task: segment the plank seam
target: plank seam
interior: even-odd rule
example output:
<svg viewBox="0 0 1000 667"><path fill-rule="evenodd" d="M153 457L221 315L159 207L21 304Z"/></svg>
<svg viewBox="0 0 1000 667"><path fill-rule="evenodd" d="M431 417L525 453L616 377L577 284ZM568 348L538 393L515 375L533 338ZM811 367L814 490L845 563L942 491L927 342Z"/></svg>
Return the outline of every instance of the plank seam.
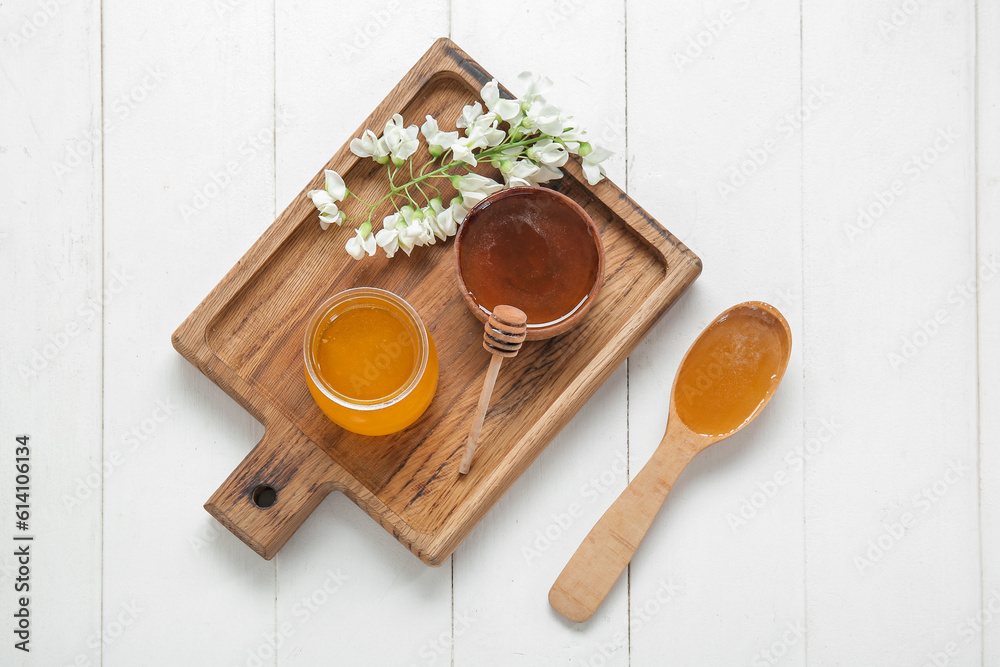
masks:
<svg viewBox="0 0 1000 667"><path fill-rule="evenodd" d="M104 172L105 158L105 131L100 134L100 152L101 156L100 181L101 203L100 211L101 221L100 268L101 283L99 287L103 298L103 286L106 282L105 267L105 201L106 197ZM105 305L102 297L100 307L101 316L100 333L101 367L100 394L101 426L100 430L101 438L100 448L101 458L101 470L104 471L105 395ZM100 516L101 545L100 552L99 621L98 628L103 631L104 621L104 525L105 485L103 477L101 483ZM103 64L104 44L103 21L103 0L100 0L98 9L99 25L99 79L100 97L99 108L100 128L104 128L104 75ZM103 657L104 642L102 641L98 650L98 664L103 667Z"/></svg>

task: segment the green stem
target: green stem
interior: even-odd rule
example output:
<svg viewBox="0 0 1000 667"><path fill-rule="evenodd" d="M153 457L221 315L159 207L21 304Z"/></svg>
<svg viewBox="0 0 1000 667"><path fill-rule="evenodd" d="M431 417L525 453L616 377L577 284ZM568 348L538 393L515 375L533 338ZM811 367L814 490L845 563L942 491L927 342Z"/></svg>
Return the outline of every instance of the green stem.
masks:
<svg viewBox="0 0 1000 667"><path fill-rule="evenodd" d="M369 221L376 208L387 200L391 202L396 211L400 209L394 197L406 197L412 204L417 205L410 193L410 188L416 188L423 198L429 201L419 184L424 183L433 188L441 195L440 190L427 180L434 178L450 178L449 171L459 165L464 166L468 172L472 172L467 164L458 160L453 160L427 173L422 173L426 167L435 161L431 160L420 170L417 175L413 177L412 162L410 166L411 180L397 186L394 181L394 176L400 171L397 166L394 170L388 163L386 167L391 190L372 204L365 202L369 207ZM547 135L536 135L514 142L502 142L496 146L482 151L476 155L477 161L490 162L505 149L520 146L528 146L544 138ZM447 150L442 158L447 154Z"/></svg>

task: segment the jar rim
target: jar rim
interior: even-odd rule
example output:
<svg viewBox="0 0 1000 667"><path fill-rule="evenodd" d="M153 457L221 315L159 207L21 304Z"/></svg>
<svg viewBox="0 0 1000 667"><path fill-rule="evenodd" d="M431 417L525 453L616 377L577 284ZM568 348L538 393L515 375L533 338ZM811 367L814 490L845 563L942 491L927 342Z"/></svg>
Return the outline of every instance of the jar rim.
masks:
<svg viewBox="0 0 1000 667"><path fill-rule="evenodd" d="M316 388L332 401L348 409L362 411L376 411L392 406L408 397L425 374L429 360L429 337L424 323L414 308L400 296L387 290L371 287L357 287L342 291L325 300L310 317L305 333L303 344L303 354L306 371ZM420 358L409 378L401 387L385 397L369 400L352 399L334 390L317 371L318 365L313 344L320 325L327 322L332 311L337 307L356 299L363 305L381 302L399 309L407 317L407 324L416 335L416 342L419 348Z"/></svg>

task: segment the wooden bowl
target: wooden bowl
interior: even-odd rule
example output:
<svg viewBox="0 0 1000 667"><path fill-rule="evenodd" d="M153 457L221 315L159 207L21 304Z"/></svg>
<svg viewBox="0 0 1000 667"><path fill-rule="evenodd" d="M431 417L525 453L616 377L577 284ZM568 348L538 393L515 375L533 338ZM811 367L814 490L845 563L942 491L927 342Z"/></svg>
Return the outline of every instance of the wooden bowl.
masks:
<svg viewBox="0 0 1000 667"><path fill-rule="evenodd" d="M603 283L604 253L598 229L586 211L572 199L554 190L538 187L519 187L500 191L487 197L469 211L455 238L455 267L462 295L471 312L482 322L486 323L494 307L506 304L520 309L528 315L527 340L547 339L566 332L578 323L591 308Z"/></svg>

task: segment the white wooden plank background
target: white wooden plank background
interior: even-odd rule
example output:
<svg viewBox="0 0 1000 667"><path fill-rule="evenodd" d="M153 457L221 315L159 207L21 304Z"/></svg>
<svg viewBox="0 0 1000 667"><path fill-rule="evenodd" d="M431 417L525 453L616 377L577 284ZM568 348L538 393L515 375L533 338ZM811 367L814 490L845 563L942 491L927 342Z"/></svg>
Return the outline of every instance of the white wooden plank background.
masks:
<svg viewBox="0 0 1000 667"><path fill-rule="evenodd" d="M655 664L1000 665L1000 420L1000 287L1000 3L994 0L803 2L521 0L493 7L467 1L322 3L317 0L149 4L21 0L0 5L0 584L0 665L651 665ZM523 69L546 74L557 83L553 96L615 152L609 175L704 259L705 273L442 568L426 568L343 496L329 497L272 562L262 561L212 520L200 506L263 433L259 425L169 347L169 334L429 45L447 34L508 86ZM676 486L635 560L594 619L578 627L563 620L546 605L547 589L580 541L660 441L674 368L691 340L717 312L744 299L765 299L782 309L794 329L794 354L781 390L758 424L695 460ZM32 443L32 652L14 650L14 437L27 432Z"/></svg>

